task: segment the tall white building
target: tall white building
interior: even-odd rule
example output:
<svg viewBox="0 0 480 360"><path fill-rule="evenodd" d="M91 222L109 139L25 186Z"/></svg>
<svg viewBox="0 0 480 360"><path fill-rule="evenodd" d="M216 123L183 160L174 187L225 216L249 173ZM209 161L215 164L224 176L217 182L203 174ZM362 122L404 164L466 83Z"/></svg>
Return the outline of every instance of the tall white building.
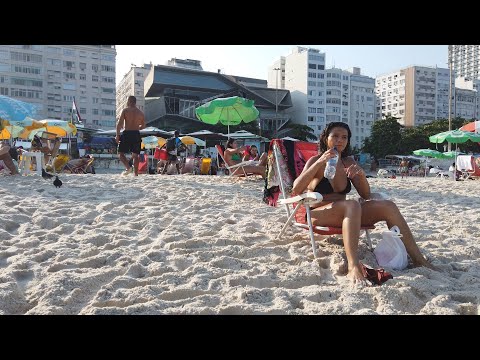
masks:
<svg viewBox="0 0 480 360"><path fill-rule="evenodd" d="M452 65L452 69L455 73L457 77L463 77L469 80L479 79L480 70L480 66L479 62L480 58L480 45L448 45L448 60Z"/></svg>
<svg viewBox="0 0 480 360"><path fill-rule="evenodd" d="M109 129L115 127L115 64L116 52L115 45L0 45L0 94L38 105L37 119L45 118L70 120L74 97L85 127Z"/></svg>
<svg viewBox="0 0 480 360"><path fill-rule="evenodd" d="M352 132L351 146L361 148L365 139L371 135L371 129L375 120L375 79L361 74L360 68L355 67L347 71L351 73L350 78L350 90L349 94L350 100L350 109L349 126ZM342 105L349 105L347 104L343 104L345 101L346 92L343 93Z"/></svg>
<svg viewBox="0 0 480 360"><path fill-rule="evenodd" d="M397 117L400 124L410 127L425 124L441 118L448 118L450 77L449 69L433 67L417 66L411 66L384 75L378 76L375 81L375 90L377 98L376 111L376 119L384 118L387 114ZM454 97L454 80L452 76L452 97ZM452 116L454 116L454 109L453 104L455 100L453 98L452 103Z"/></svg>
<svg viewBox="0 0 480 360"><path fill-rule="evenodd" d="M288 113L292 117L292 122L309 126L314 129L314 133L318 136L323 126L325 126L325 60L325 53L321 53L318 49L314 49L301 47L295 47L289 55L277 61L269 68L268 81L268 86L275 88L277 84L283 84L284 88L290 90L293 106ZM321 113L317 114L317 108L323 109ZM280 82L280 77L279 73L281 73L282 82ZM285 78L283 83L283 73Z"/></svg>
<svg viewBox="0 0 480 360"><path fill-rule="evenodd" d="M317 49L297 47L290 54L275 62L269 69L268 86L275 87L277 71L285 72L285 88L290 90L293 106L290 111L293 123L306 125L314 129L314 133L318 136L329 122L343 122L348 124L352 132L351 146L361 147L363 139L369 136L374 118L375 97L374 92L374 79L361 75L358 67L348 71L336 68L325 69L326 55Z"/></svg>
<svg viewBox="0 0 480 360"><path fill-rule="evenodd" d="M127 106L127 101L129 96L135 96L137 101L136 105L143 113L145 110L144 84L145 78L152 67L152 63L148 64L144 64L143 67L132 66L130 70L125 75L117 87L116 94L116 118L119 118L122 110Z"/></svg>

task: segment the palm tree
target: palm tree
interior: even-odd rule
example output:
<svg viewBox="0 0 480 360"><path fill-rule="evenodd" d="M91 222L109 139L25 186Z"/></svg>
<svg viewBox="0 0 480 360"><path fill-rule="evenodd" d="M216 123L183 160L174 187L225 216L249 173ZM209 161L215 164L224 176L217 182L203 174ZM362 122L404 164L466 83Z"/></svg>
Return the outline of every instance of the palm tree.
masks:
<svg viewBox="0 0 480 360"><path fill-rule="evenodd" d="M314 135L314 129L306 125L293 123L291 123L286 126L286 128L290 129L289 134L294 138L304 141L313 140L317 140L317 136Z"/></svg>

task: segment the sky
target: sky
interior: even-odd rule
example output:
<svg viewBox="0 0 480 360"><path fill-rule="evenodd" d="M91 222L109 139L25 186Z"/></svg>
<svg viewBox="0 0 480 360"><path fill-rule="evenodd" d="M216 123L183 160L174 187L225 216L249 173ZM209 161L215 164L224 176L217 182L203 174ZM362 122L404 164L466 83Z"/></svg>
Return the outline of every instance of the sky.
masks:
<svg viewBox="0 0 480 360"><path fill-rule="evenodd" d="M281 56L287 56L296 45L117 45L116 70L116 80L117 86L133 64L139 66L151 62L155 65L165 65L168 60L172 58L200 60L204 70L215 72L219 69L226 74L267 80L268 74L268 67ZM448 68L448 45L297 45L314 48L326 53L326 69L334 66L345 70L352 67L360 67L363 75L374 77L412 65L435 66Z"/></svg>

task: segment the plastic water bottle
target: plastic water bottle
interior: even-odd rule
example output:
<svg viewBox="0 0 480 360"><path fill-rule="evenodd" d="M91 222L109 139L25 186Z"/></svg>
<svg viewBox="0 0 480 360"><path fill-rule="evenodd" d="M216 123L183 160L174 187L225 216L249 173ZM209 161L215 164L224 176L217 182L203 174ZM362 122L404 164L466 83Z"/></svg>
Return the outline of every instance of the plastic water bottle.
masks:
<svg viewBox="0 0 480 360"><path fill-rule="evenodd" d="M324 172L324 177L328 179L333 179L335 175L336 171L336 167L338 160L338 153L336 149L337 148L334 148L336 155L335 157L329 159L327 162Z"/></svg>

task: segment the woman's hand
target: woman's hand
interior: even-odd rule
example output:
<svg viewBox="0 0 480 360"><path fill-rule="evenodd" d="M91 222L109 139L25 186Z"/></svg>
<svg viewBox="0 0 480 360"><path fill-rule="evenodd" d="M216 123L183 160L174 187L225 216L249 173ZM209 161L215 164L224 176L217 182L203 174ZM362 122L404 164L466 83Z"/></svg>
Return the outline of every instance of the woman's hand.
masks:
<svg viewBox="0 0 480 360"><path fill-rule="evenodd" d="M316 160L317 165L318 164L326 164L328 160L336 156L337 154L337 153L334 149L330 149L326 151Z"/></svg>
<svg viewBox="0 0 480 360"><path fill-rule="evenodd" d="M346 169L346 173L348 178L352 179L356 176L361 175L359 176L365 175L365 173L362 167L357 164L353 164Z"/></svg>

